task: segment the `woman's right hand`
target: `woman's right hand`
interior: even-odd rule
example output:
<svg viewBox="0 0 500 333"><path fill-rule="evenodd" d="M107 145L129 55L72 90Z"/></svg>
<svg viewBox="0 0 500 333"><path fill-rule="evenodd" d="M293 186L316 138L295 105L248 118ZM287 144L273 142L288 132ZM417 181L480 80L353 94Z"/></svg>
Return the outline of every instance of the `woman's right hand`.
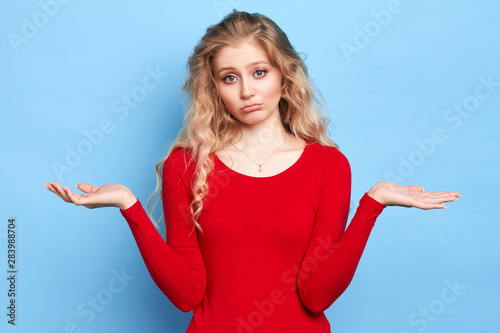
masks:
<svg viewBox="0 0 500 333"><path fill-rule="evenodd" d="M120 184L108 184L96 187L89 184L82 183L75 186L84 193L73 193L71 189L67 186L63 186L54 180L54 182L44 184L48 190L54 193L66 202L84 206L90 209L102 207L117 207L124 210L132 206L137 200L131 191L126 187Z"/></svg>

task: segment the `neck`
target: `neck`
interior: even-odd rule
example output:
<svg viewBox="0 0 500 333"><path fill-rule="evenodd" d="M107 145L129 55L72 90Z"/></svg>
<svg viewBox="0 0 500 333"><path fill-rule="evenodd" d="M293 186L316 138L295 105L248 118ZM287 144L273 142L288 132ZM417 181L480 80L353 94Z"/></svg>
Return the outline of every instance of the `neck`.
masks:
<svg viewBox="0 0 500 333"><path fill-rule="evenodd" d="M272 150L283 145L284 141L291 141L287 138L289 135L283 127L279 118L278 121L268 122L264 124L252 125L254 126L246 125L241 127L241 135L233 140L232 144L238 148L243 150L247 149L251 149L258 154Z"/></svg>

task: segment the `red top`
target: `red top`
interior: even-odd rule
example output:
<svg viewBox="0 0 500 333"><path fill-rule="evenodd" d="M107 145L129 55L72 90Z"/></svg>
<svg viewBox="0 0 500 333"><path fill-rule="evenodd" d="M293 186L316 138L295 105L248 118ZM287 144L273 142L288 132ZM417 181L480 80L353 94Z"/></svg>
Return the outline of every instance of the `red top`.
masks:
<svg viewBox="0 0 500 333"><path fill-rule="evenodd" d="M122 212L129 225L148 270L156 284L175 306L185 312L193 310L193 317L186 332L193 333L322 332L330 332L330 325L323 312L345 291L353 276L376 219L385 207L365 193L351 222L345 231L349 211L351 188L351 172L348 160L338 149L307 141L304 151L294 164L279 174L268 177L253 177L241 174L229 168L214 154L214 173L209 176L210 191L204 202L203 211L199 220L204 234L199 234L196 229L189 237L192 228L188 216L194 170L194 163L185 168L189 152L177 148L166 160L163 169L163 189L162 196L167 235L166 242L162 239L139 202Z"/></svg>

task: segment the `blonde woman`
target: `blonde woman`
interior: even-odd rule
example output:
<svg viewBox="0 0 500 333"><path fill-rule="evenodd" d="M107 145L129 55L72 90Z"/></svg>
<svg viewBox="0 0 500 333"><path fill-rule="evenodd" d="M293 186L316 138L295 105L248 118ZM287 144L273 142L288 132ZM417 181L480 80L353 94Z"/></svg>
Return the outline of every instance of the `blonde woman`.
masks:
<svg viewBox="0 0 500 333"><path fill-rule="evenodd" d="M180 311L194 311L187 332L330 332L330 325L324 312L344 291L350 283L376 219L386 206L401 206L428 209L446 208L443 202L457 201L458 192L425 192L421 186L399 186L393 183L379 182L363 195L353 219L346 230L351 190L350 164L327 134L328 119L319 111L320 104L308 80L307 69L282 30L266 16L235 11L209 28L188 60L189 75L184 86L191 100L182 130L167 155L157 166L158 179L166 227L166 240L162 238L139 201L128 188L118 184L98 186L83 184L76 186L84 193L78 194L56 182L44 185L65 201L90 208L110 206L118 207L129 225L148 270L158 287Z"/></svg>

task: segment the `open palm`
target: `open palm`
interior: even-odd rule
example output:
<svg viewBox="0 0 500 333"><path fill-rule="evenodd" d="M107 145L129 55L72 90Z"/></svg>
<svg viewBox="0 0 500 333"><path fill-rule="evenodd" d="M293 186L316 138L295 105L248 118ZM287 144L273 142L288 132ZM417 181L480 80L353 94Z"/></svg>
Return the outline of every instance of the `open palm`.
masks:
<svg viewBox="0 0 500 333"><path fill-rule="evenodd" d="M64 187L57 182L44 184L48 190L54 193L66 202L74 203L76 205L81 205L90 209L104 207L117 207L121 209L125 209L131 206L135 202L135 198L127 187L120 184L108 184L96 187L89 184L82 183L77 185L77 188L85 193L73 193L71 189L67 186Z"/></svg>
<svg viewBox="0 0 500 333"><path fill-rule="evenodd" d="M457 192L442 191L436 192L425 192L423 187L418 185L401 186L391 182L386 182L382 181L373 186L368 193L374 199L387 206L392 206L413 207L426 210L431 209L448 208L442 203L446 202L457 201L461 194Z"/></svg>

